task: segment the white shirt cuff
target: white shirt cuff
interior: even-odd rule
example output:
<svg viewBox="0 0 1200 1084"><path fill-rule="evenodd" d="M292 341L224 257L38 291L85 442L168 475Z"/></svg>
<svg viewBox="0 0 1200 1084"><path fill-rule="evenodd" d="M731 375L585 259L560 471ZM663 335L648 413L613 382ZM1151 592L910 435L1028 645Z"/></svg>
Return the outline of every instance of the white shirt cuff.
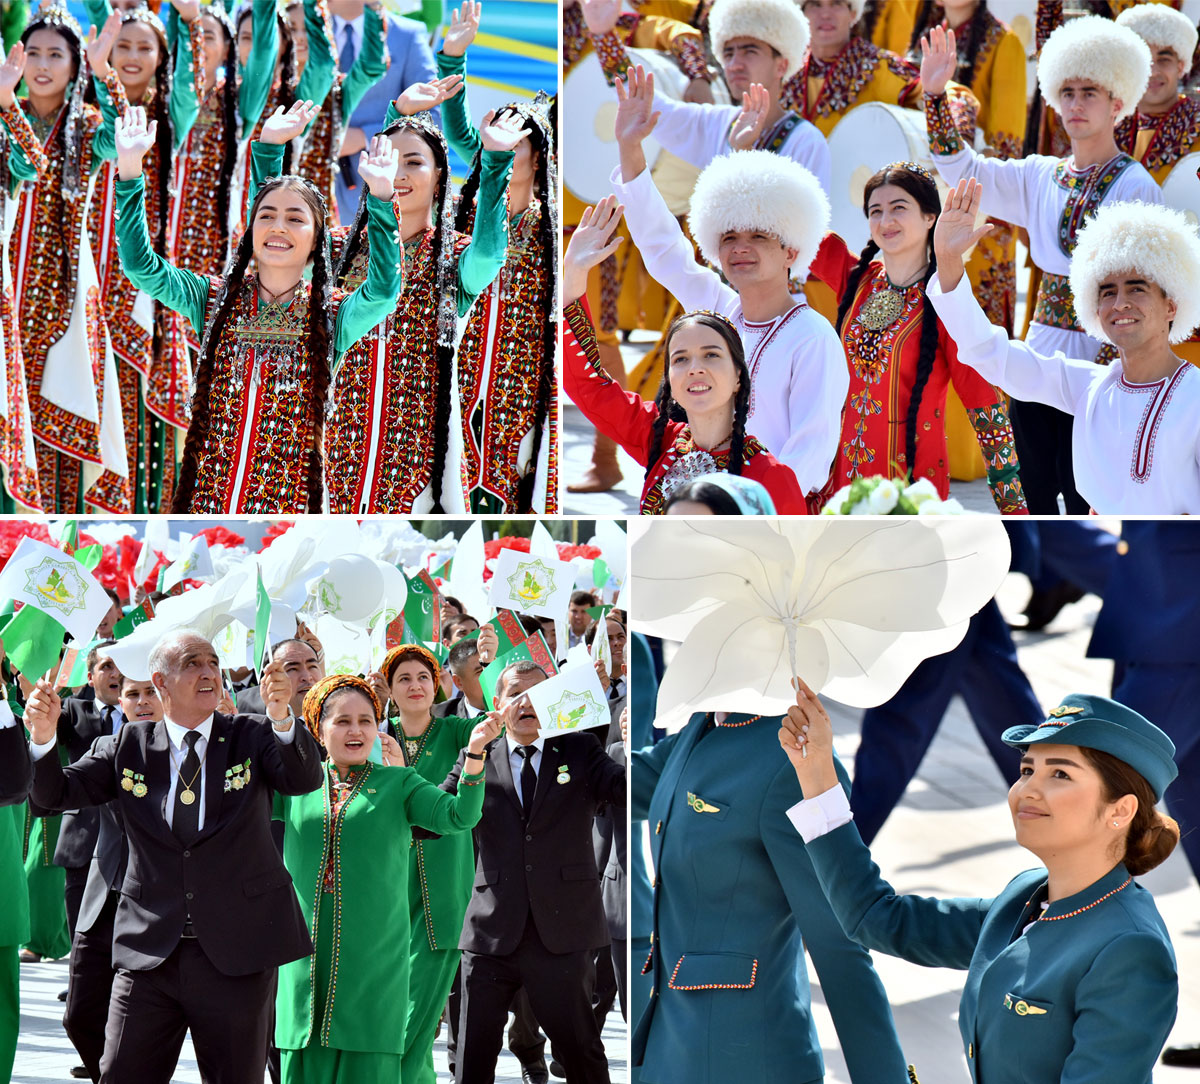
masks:
<svg viewBox="0 0 1200 1084"><path fill-rule="evenodd" d="M285 731L281 731L275 728L275 721L268 716L272 730L278 740L284 744L290 744L294 742L296 729L298 722L292 715L292 726ZM278 722L283 722L283 719Z"/></svg>
<svg viewBox="0 0 1200 1084"><path fill-rule="evenodd" d="M30 740L30 748L31 760L35 762L39 760L48 753L56 746L57 740L56 735L50 741L42 744L37 744Z"/></svg>
<svg viewBox="0 0 1200 1084"><path fill-rule="evenodd" d="M7 699L0 699L0 729L6 729L16 725L16 720Z"/></svg>
<svg viewBox="0 0 1200 1084"><path fill-rule="evenodd" d="M839 783L812 799L803 800L786 811L788 818L807 844L825 834L851 821L853 816L846 793Z"/></svg>

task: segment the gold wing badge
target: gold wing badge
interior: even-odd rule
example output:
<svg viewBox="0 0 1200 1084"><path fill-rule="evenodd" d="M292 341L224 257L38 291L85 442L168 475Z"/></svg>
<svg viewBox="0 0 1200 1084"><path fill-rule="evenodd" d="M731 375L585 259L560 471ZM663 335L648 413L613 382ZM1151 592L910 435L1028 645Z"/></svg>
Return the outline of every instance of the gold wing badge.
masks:
<svg viewBox="0 0 1200 1084"><path fill-rule="evenodd" d="M1024 1000L1014 1000L1012 995L1006 994L1004 1004L1006 1009L1012 1010L1018 1015L1024 1016L1029 1015L1046 1015L1048 1010L1031 1004Z"/></svg>
<svg viewBox="0 0 1200 1084"><path fill-rule="evenodd" d="M720 808L702 800L692 792L688 792L687 797L688 804L695 812L702 813L715 813L720 812Z"/></svg>

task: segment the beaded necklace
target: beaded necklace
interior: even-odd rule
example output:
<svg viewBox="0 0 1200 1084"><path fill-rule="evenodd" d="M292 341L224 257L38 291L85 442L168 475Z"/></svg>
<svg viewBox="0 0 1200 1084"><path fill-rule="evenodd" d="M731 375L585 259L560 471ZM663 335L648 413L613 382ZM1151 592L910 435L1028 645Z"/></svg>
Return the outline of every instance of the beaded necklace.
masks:
<svg viewBox="0 0 1200 1084"><path fill-rule="evenodd" d="M1132 875L1121 884L1087 905L1062 915L1054 916L1047 916L1044 912L1036 921L1045 922L1058 921L1075 917L1096 906L1128 887L1133 881Z"/></svg>
<svg viewBox="0 0 1200 1084"><path fill-rule="evenodd" d="M717 722L713 717L713 725L717 727L728 728L735 728L747 726L761 719L762 715L755 715L739 722Z"/></svg>

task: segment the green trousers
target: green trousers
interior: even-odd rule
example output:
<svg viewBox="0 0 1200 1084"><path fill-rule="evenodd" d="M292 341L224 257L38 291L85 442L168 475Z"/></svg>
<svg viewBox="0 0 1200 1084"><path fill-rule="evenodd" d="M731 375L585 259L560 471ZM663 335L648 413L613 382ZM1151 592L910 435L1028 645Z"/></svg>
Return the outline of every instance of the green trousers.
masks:
<svg viewBox="0 0 1200 1084"><path fill-rule="evenodd" d="M47 818L30 818L27 847L24 866L26 874L30 915L30 939L26 948L48 959L58 959L69 955L70 946L65 903L65 870L52 864L52 859L61 817L55 816Z"/></svg>
<svg viewBox="0 0 1200 1084"><path fill-rule="evenodd" d="M410 960L409 1013L405 1036L405 1047L400 1078L404 1084L435 1084L436 1080L433 1058L433 1048L442 1014L461 958L459 949L435 950L430 948L425 928L423 910L418 907L412 930Z"/></svg>
<svg viewBox="0 0 1200 1084"><path fill-rule="evenodd" d="M10 1079L14 1063L18 1037L20 1015L19 992L19 946L0 946L0 1081L6 1081Z"/></svg>

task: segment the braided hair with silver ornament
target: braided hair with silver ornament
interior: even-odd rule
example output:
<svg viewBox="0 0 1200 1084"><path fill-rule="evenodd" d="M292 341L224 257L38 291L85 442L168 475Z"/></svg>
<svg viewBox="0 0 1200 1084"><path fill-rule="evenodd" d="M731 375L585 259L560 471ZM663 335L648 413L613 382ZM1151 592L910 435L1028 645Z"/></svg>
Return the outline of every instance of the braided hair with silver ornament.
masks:
<svg viewBox="0 0 1200 1084"><path fill-rule="evenodd" d="M247 220L247 228L229 262L214 300L210 302L193 384L190 425L187 432L171 511L182 514L191 510L201 450L208 437L211 413L211 385L217 362L216 351L241 290L249 288L245 275L253 254L253 225L257 211L265 196L283 186L301 190L309 200L317 232L313 247L311 286L308 301L308 333L306 338L313 365L311 398L308 405L313 427L313 438L308 467L307 512L318 513L324 511L323 431L330 400L335 346L333 308L333 270L325 200L319 188L306 179L294 174L268 179L257 192ZM261 363L256 351L255 370L250 379L258 379ZM225 359L231 364L245 363L245 358ZM303 290L303 277L296 288Z"/></svg>

